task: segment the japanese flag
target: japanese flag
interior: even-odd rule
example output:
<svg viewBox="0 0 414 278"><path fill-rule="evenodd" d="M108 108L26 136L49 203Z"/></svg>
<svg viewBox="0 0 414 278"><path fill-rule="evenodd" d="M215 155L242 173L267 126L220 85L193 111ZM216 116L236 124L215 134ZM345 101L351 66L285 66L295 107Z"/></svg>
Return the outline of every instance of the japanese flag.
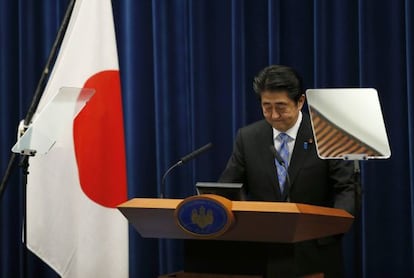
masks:
<svg viewBox="0 0 414 278"><path fill-rule="evenodd" d="M128 232L127 221L115 207L127 199L126 167L120 79L111 0L77 0L56 61L37 111L41 110L59 91L63 87L88 88L95 90L95 94L75 119L71 125L67 126L55 144L46 155L38 155L30 159L30 163L27 190L27 247L64 277L128 277Z"/></svg>

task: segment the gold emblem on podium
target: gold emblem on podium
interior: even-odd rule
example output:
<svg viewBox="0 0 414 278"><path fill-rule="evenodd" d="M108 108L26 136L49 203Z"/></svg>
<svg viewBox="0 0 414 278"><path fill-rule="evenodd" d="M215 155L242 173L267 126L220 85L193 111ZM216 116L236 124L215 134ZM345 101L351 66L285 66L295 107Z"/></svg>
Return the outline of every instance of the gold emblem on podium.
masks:
<svg viewBox="0 0 414 278"><path fill-rule="evenodd" d="M215 238L220 236L226 232L231 227L234 222L234 218L231 207L232 207L232 202L224 197L210 194L204 194L202 195L192 196L185 199L178 204L175 210L174 214L177 221L177 225L184 231L196 237L205 238Z"/></svg>
<svg viewBox="0 0 414 278"><path fill-rule="evenodd" d="M213 211L210 209L206 211L205 207L203 206L201 206L198 211L195 209L192 210L192 214L191 219L192 219L192 223L197 225L202 229L203 229L207 226L212 224L214 221Z"/></svg>

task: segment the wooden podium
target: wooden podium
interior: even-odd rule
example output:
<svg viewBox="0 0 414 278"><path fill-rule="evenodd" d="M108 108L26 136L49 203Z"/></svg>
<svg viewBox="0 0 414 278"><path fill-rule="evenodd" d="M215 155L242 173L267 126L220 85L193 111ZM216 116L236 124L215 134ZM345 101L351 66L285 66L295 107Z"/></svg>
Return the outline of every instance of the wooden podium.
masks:
<svg viewBox="0 0 414 278"><path fill-rule="evenodd" d="M266 248L270 243L278 245L278 252L273 259L282 262L277 268L283 270L279 277L293 277L293 247L292 243L335 235L344 233L348 231L353 221L353 216L343 210L295 203L239 201L231 201L231 210L234 216L234 224L225 233L214 238L201 238L182 229L178 223L175 215L176 209L183 201L182 199L135 198L121 204L118 208L135 228L143 238L186 239L189 244L185 248L188 263L184 263L184 273L166 277L198 277L194 275L187 276L186 272L194 272L199 273L200 277L223 277L222 268L229 268L224 277L267 277L247 270L243 273L238 273L250 260L245 262L241 261L247 255L263 253L261 248ZM208 264L213 262L222 263L224 257L236 263L233 268L226 264L220 266L219 270L215 270ZM207 263L207 268L197 268ZM230 249L235 252L227 254ZM218 274L207 274L206 271ZM237 268L237 272L233 274L233 270ZM206 247L211 249L206 251ZM253 250L259 246L257 250Z"/></svg>

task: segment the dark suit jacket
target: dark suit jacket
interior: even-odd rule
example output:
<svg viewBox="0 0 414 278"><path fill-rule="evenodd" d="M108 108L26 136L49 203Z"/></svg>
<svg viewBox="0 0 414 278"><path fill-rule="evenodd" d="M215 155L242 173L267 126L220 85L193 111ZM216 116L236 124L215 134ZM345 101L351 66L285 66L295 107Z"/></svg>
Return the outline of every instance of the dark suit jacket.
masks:
<svg viewBox="0 0 414 278"><path fill-rule="evenodd" d="M354 214L355 198L355 190L354 167L353 162L340 160L323 160L318 158L309 116L303 112L303 118L297 136L288 170L291 183L289 193L290 202L340 208ZM244 184L249 200L272 201L282 201L287 199L281 194L278 183L277 172L274 158L270 148L273 143L273 133L272 128L264 119L238 130L233 152L223 173L220 178L220 182L240 182ZM332 238L311 241L298 244L296 253L298 258L299 274L317 271L340 273L342 259L341 254L340 241ZM335 267L331 271L320 264L326 259L327 267ZM321 248L330 249L326 254L322 254ZM325 248L329 244L333 244L337 246ZM334 277L338 274L324 276L327 277Z"/></svg>
<svg viewBox="0 0 414 278"><path fill-rule="evenodd" d="M289 192L290 202L303 203L344 209L353 214L354 210L354 194L355 182L353 177L354 169L352 162L340 160L323 160L318 157L311 127L309 116L303 112L303 118L297 136L288 171L291 183ZM233 152L223 173L220 178L220 182L243 182L248 194L249 200L274 201L281 201L285 200L280 191L278 183L277 172L274 158L270 148L273 143L273 133L272 128L264 119L238 130Z"/></svg>

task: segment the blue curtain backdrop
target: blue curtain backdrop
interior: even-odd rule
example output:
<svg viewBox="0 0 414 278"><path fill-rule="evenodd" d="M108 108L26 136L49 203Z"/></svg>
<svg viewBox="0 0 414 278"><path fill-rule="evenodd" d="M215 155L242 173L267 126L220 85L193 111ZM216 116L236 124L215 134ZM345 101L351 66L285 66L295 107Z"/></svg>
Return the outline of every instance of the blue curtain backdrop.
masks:
<svg viewBox="0 0 414 278"><path fill-rule="evenodd" d="M193 194L195 181L215 181L224 167L231 150L236 129L262 117L251 85L253 76L262 68L270 64L287 64L297 69L303 76L306 88L323 87L373 87L378 89L392 151L391 159L383 161L367 161L362 164L363 202L362 210L353 228L345 238L346 271L347 277L414 277L414 103L413 98L414 88L414 5L412 0L361 0L357 1L263 0L113 0L122 82L126 135L129 197L155 197L159 195L160 179L165 170L183 155L209 142L215 144L212 150L173 172L167 179L167 197L181 198ZM0 0L0 176L4 173L16 135L17 123L25 116L69 0ZM20 170L15 168L0 203L0 277L57 277L54 273L33 255L27 252L21 242L23 191ZM130 277L155 277L159 274L180 270L182 261L180 241L168 240L142 239L131 227L130 236Z"/></svg>

